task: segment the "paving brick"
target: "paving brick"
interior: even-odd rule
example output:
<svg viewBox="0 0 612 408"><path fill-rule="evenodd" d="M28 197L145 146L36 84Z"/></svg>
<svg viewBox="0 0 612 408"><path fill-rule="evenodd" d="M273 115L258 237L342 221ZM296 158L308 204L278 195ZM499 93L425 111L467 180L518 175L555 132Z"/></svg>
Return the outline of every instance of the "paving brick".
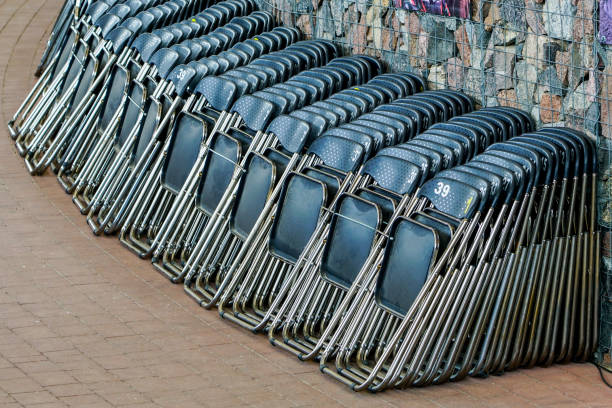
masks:
<svg viewBox="0 0 612 408"><path fill-rule="evenodd" d="M58 402L57 398L47 391L39 391L37 392L32 392L20 393L12 394L12 397L18 402L24 405L30 405L46 403L54 403Z"/></svg>
<svg viewBox="0 0 612 408"><path fill-rule="evenodd" d="M0 388L9 394L18 393L38 391L42 389L40 385L31 379L25 377L21 378L6 379L0 380Z"/></svg>

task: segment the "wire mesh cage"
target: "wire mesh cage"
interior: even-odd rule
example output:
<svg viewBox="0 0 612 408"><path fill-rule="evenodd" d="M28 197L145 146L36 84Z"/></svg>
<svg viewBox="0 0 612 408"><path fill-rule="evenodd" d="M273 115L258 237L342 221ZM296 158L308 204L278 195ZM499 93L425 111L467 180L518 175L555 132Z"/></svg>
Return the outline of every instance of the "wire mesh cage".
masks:
<svg viewBox="0 0 612 408"><path fill-rule="evenodd" d="M308 37L330 39L341 45L345 53L359 54L363 53L379 57L393 71L415 71L426 77L431 89L449 88L462 90L472 96L479 106L513 106L530 112L539 127L566 126L583 131L597 143L600 161L599 204L599 222L602 233L600 348L597 358L605 366L611 369L610 356L612 336L612 44L612 15L612 0L325 0L258 0L261 8L271 12L285 25L298 27Z"/></svg>

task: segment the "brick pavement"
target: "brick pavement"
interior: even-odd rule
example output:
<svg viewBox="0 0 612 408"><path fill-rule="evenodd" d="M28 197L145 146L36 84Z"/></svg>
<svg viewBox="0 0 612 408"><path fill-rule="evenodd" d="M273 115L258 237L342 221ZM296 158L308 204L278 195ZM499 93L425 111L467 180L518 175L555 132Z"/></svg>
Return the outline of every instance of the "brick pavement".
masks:
<svg viewBox="0 0 612 408"><path fill-rule="evenodd" d="M121 247L116 238L93 237L83 218L51 174L35 178L29 176L9 140L5 124L34 82L33 73L62 0L0 0L0 249L0 407L99 407L120 406L141 407L326 406L432 407L589 406L612 406L612 392L604 387L593 365L578 364L523 370L485 379L470 379L454 384L403 391L391 391L376 395L355 393L318 372L316 364L304 363L270 346L265 337L252 335L221 320L215 312L203 310L185 296L181 287L170 284L149 265Z"/></svg>

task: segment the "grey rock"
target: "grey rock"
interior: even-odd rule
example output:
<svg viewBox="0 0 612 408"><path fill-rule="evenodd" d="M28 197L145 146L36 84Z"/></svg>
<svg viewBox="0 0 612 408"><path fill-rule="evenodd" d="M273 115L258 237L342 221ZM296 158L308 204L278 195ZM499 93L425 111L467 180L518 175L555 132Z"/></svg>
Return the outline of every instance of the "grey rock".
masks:
<svg viewBox="0 0 612 408"><path fill-rule="evenodd" d="M363 14L367 12L368 4L371 2L368 0L355 0L355 3L359 12Z"/></svg>
<svg viewBox="0 0 612 408"><path fill-rule="evenodd" d="M530 31L527 35L526 38L523 49L522 54L523 59L528 62L528 63L538 67L539 69L543 69L545 64L545 44L551 40L548 37L543 35L538 35Z"/></svg>
<svg viewBox="0 0 612 408"><path fill-rule="evenodd" d="M576 7L572 4L572 0L547 0L543 8L544 16L543 14L544 25L547 33L551 37L568 41L572 39L573 24Z"/></svg>
<svg viewBox="0 0 612 408"><path fill-rule="evenodd" d="M499 25L494 28L492 36L493 36L495 45L506 45L513 44L517 41L517 37L518 31L515 30L506 26L499 26Z"/></svg>
<svg viewBox="0 0 612 408"><path fill-rule="evenodd" d="M333 34L335 31L334 25L331 13L331 9L328 1L324 0L319 8L317 16L318 16L317 21L315 35L318 38L333 40Z"/></svg>
<svg viewBox="0 0 612 408"><path fill-rule="evenodd" d="M457 29L458 23L456 18L455 18L434 15L426 13L421 16L420 22L422 27L426 32L431 33L435 33L440 28L437 26L441 26L448 30L453 31Z"/></svg>
<svg viewBox="0 0 612 408"><path fill-rule="evenodd" d="M414 67L410 63L410 56L408 52L395 53L388 51L383 51L382 54L383 61L387 63L392 70L397 72L404 71L422 75L422 72Z"/></svg>
<svg viewBox="0 0 612 408"><path fill-rule="evenodd" d="M464 87L465 79L467 70L463 62L460 58L457 57L449 59L446 63L447 81L449 88L459 90Z"/></svg>
<svg viewBox="0 0 612 408"><path fill-rule="evenodd" d="M544 44L544 54L545 62L548 64L554 64L556 60L556 56L559 51L561 50L561 46L558 43L554 42L549 42Z"/></svg>
<svg viewBox="0 0 612 408"><path fill-rule="evenodd" d="M483 93L484 89L482 88L483 82L483 74L481 70L477 69L468 69L468 72L466 78L464 90L467 94L473 98L477 103L482 105L483 97Z"/></svg>
<svg viewBox="0 0 612 408"><path fill-rule="evenodd" d="M594 135L598 135L599 133L600 106L599 102L593 102L587 110L585 115L584 126L587 131Z"/></svg>
<svg viewBox="0 0 612 408"><path fill-rule="evenodd" d="M493 66L495 51L495 45L493 40L491 39L488 44L486 48L477 47L473 49L471 58L472 66L475 68L484 69L489 68Z"/></svg>
<svg viewBox="0 0 612 408"><path fill-rule="evenodd" d="M543 85L548 88L549 92L554 95L563 96L564 92L563 85L559 79L555 67L550 66L540 73L538 77L538 83Z"/></svg>
<svg viewBox="0 0 612 408"><path fill-rule="evenodd" d="M531 107L533 104L533 98L536 87L537 80L538 80L536 67L524 61L516 62L515 69L516 85L515 87L518 101L521 106L526 106Z"/></svg>
<svg viewBox="0 0 612 408"><path fill-rule="evenodd" d="M524 43L519 43L521 44L516 45L516 51L517 59L522 59L524 47Z"/></svg>
<svg viewBox="0 0 612 408"><path fill-rule="evenodd" d="M498 90L508 89L513 88L514 84L513 75L515 64L515 47L509 46L505 47L494 47L493 67L486 70L486 95L491 96L496 95Z"/></svg>
<svg viewBox="0 0 612 408"><path fill-rule="evenodd" d="M313 9L313 5L312 0L296 0L295 4L296 10L297 13L302 14L306 14L311 13Z"/></svg>
<svg viewBox="0 0 612 408"><path fill-rule="evenodd" d="M493 107L500 106L499 103L498 99L495 97L487 97L486 100L486 107Z"/></svg>
<svg viewBox="0 0 612 408"><path fill-rule="evenodd" d="M512 28L519 31L523 31L525 28L526 21L525 4L524 0L503 0L499 6L502 19L509 23Z"/></svg>
<svg viewBox="0 0 612 408"><path fill-rule="evenodd" d="M482 48L486 48L489 42L491 36L490 32L486 31L484 24L470 21L466 21L465 26L471 48L474 49L478 47Z"/></svg>
<svg viewBox="0 0 612 408"><path fill-rule="evenodd" d="M396 9L396 15L398 19L398 20L402 25L405 23L407 15L408 12L406 10L402 9Z"/></svg>
<svg viewBox="0 0 612 408"><path fill-rule="evenodd" d="M331 14L333 18L333 21L335 29L335 34L338 38L343 36L343 25L344 7L343 0L330 0L330 4Z"/></svg>
<svg viewBox="0 0 612 408"><path fill-rule="evenodd" d="M447 73L444 65L435 65L430 68L427 78L428 82L428 88L434 90L441 89L445 89L446 85Z"/></svg>
<svg viewBox="0 0 612 408"><path fill-rule="evenodd" d="M540 110L539 106L535 105L531 110L531 115L533 119L534 119L536 123L536 127L538 127L538 128L542 126L542 122L540 118Z"/></svg>
<svg viewBox="0 0 612 408"><path fill-rule="evenodd" d="M567 112L573 111L580 115L584 114L586 110L589 97L588 93L587 84L587 80L578 86L575 90L569 93L565 98L563 104L564 111Z"/></svg>
<svg viewBox="0 0 612 408"><path fill-rule="evenodd" d="M443 25L434 22L433 24L428 27L429 38L427 38L427 49L426 54L428 64L436 64L449 59L456 55L457 49L453 32L449 30Z"/></svg>

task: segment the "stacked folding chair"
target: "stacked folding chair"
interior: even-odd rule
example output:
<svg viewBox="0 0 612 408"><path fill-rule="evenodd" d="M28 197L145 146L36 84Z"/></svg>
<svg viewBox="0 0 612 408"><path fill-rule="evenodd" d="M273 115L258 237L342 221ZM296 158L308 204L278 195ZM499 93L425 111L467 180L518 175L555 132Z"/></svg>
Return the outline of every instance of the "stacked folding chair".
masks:
<svg viewBox="0 0 612 408"><path fill-rule="evenodd" d="M197 10L203 7L201 0L192 0L190 4L185 0L174 0L155 6L156 0L130 0L123 4L117 4L109 9L82 35L73 26L73 36L67 40L56 64L54 72L48 75L51 80L39 99L33 103L31 110L18 128L17 146L20 153L24 155L27 168L33 174L38 174L45 170L60 154L66 134L70 134L93 101L98 100L98 107L102 98L96 98L96 91L104 81L116 60L127 55L126 45L130 43L144 26L147 30L151 24L167 25L185 17L195 8ZM186 37L194 35L202 28L197 22L190 21L167 27L175 31L176 35ZM43 74L41 80L48 76Z"/></svg>
<svg viewBox="0 0 612 408"><path fill-rule="evenodd" d="M507 141L494 144L465 164L438 173L412 196L406 210L394 219L360 271L313 348L307 336L284 331L284 346L298 353L302 359L319 357L322 370L357 390L423 385L461 379L467 375L485 375L537 364L548 365L555 361L585 360L595 350L598 282L598 263L595 256L599 243L594 220L595 203L594 188L595 162L594 149L586 137L568 129L553 128L512 137Z"/></svg>
<svg viewBox="0 0 612 408"><path fill-rule="evenodd" d="M37 105L52 96L57 96L58 90L65 74L69 60L72 56L80 37L98 37L102 29L106 29L107 19L99 20L111 7L111 3L104 1L99 1L91 4L83 14L79 15L74 8L74 20L70 21L68 32L57 39L58 44L54 45L56 49L49 59L44 62L45 68L41 76L20 107L8 124L9 132L11 137L20 141L22 132L26 132L32 121L38 117L37 113L42 107ZM17 143L18 149L22 155L25 151L23 143ZM116 25L118 21L111 21L110 26ZM92 35L95 30L97 35Z"/></svg>
<svg viewBox="0 0 612 408"><path fill-rule="evenodd" d="M77 19L78 20L84 10L88 7L91 2L87 1L83 3L79 0L65 0L51 32L39 64L35 73L38 78L44 71L52 60L54 55L56 55L60 52L60 48L64 41L70 34L70 29L73 19Z"/></svg>
<svg viewBox="0 0 612 408"><path fill-rule="evenodd" d="M247 14L254 5L245 1L234 0L214 5L184 23L187 28L196 24L203 28L194 36L190 35L186 40L184 35L170 36L171 30L159 30L144 34L134 41L132 48L143 52L137 52L138 59L128 61L129 69L120 64L115 67L119 74L105 85L109 103L103 109L97 109L103 105L94 105L89 116L97 119L102 118L97 132L91 131L80 132L77 137L71 139L62 158L59 179L67 191L74 194L74 201L84 213L93 193L111 163L119 156L125 156L151 112L153 117L147 124L155 128L158 123L155 119L179 108L182 100L175 98L175 90L170 79L175 73L178 65L222 51L248 35L259 32L272 21L270 16L256 12L249 16L237 17L232 16ZM125 77L132 71L133 73L126 88ZM67 132L62 138L70 137L71 133ZM75 117L72 123L80 122Z"/></svg>
<svg viewBox="0 0 612 408"><path fill-rule="evenodd" d="M185 224L180 218L172 229L173 235L167 240L162 238L155 252L155 266L171 278L179 282L184 275L182 271L184 262L191 253L191 249L194 245L200 255L204 249L200 239L207 239L210 231L219 227L219 223L230 210L234 195L243 174L248 174L247 162L251 160L253 155L275 154L266 150L275 149L278 153L278 159L282 160L287 155L277 150L279 135L273 132L262 132L274 116L282 113L298 117L312 109L321 109L321 99L336 91L339 86L359 86L373 74L377 73L381 67L371 57L358 56L348 58L333 60L322 68L315 68L301 72L285 82L268 87L249 95L244 95L236 101L230 110L247 133L261 133L241 151L236 150L237 144L227 144L227 138L240 130L240 126L232 126L224 132L218 132L213 137L208 154L199 166L192 169L192 173L204 174L197 186L187 187L196 190L195 200L189 200L179 212L182 219L188 214L188 220ZM184 244L180 234L182 225L194 226L194 220L196 224L195 231ZM354 67L353 72L336 65L341 63ZM299 108L309 102L320 104L317 106ZM178 253L177 248L183 253L174 259L171 255ZM199 212L203 212L205 216L198 216ZM349 112L344 112L344 119ZM307 95L306 90L313 91ZM358 71L360 67L364 72Z"/></svg>
<svg viewBox="0 0 612 408"><path fill-rule="evenodd" d="M91 210L90 204L103 180L115 179L118 171L122 171L137 142L141 142L142 134L149 135L159 129L158 125L167 119L162 129L170 127L176 112L182 107L184 100L177 91L176 84L186 80L185 63L202 64L197 60L201 57L214 60L212 52L223 52L237 41L247 36L258 34L271 23L271 17L265 13L255 12L248 16L234 18L230 23L218 28L209 34L161 49L152 54L150 60L149 72L145 74L139 73L138 77L131 82L128 89L109 84L109 100L120 100L119 108L101 113L102 118L111 117L100 137L94 137L93 143L87 143L87 138L77 138L72 141L62 162L60 180L68 186L67 191L73 193L73 200L85 215ZM106 194L107 190L102 190L98 197ZM232 33L232 37L225 35L223 31ZM83 149L83 145L90 145L90 149ZM184 94L185 90L180 88L180 93ZM142 138L143 143L147 137Z"/></svg>
<svg viewBox="0 0 612 408"><path fill-rule="evenodd" d="M283 249L290 236L302 237L302 245L291 248L293 261L289 274L268 310L262 316L259 308L256 313L261 317L254 317L253 313L238 309L237 300L250 297L239 292L245 292L244 278L256 284L266 279L268 272L242 268L247 275L234 280L232 289L227 290L219 307L224 316L233 319L239 315L240 324L256 330L263 329L279 308L284 309L297 293L293 292L307 288L299 283L304 273L319 262L325 242L325 251L331 258L326 261L335 264L341 258L354 260L359 265L361 255L367 255L368 244L358 250L351 244L351 250L359 253L344 254L341 241L329 239L329 221L336 215L342 220L350 218L336 211L343 193L354 195L358 201L369 200L372 207L388 215L401 200L401 194L387 188L402 174L409 174L414 178L424 177L423 167L433 162L436 168L454 164L452 148L462 153L467 149L474 151L475 133L456 126L435 123L472 110L471 100L461 93L449 91L437 91L420 93L376 108L373 115L366 115L351 123L350 129L374 135L371 128L382 122L395 125L392 118L412 118L412 132L407 139L413 139L415 135L428 128L432 140L412 141L413 148L409 151L400 147L387 147L381 151L384 164L378 167L393 169L396 173L382 178L381 183L370 188L368 179L379 170L366 168L367 172L361 171L342 189L335 188L331 199L332 204L318 212L316 204L308 210L316 227L315 233L304 228L302 218L307 212L301 208L292 208L291 204L300 193L299 189L291 190L286 186L285 196L278 205L274 217L268 221L268 231L257 231L252 234L260 234L257 250L263 255L269 247L270 256L285 260L289 257ZM323 292L332 297L331 304L324 306L325 302L315 302L317 308L329 308L343 295L329 287L320 287ZM322 142L316 141L310 151L320 158L328 154L325 150L316 151L326 138L321 138ZM364 219L355 224L375 232L380 226L378 222L374 226ZM249 260L242 265L261 265L259 261ZM398 157L410 156L416 166ZM277 238L277 231L287 231L285 237ZM385 145L391 146L406 139L397 139ZM331 129L326 135L338 134L339 130ZM242 320L248 318L256 322L254 326ZM229 303L233 303L232 315L228 315ZM446 129L453 129L458 135L452 134ZM380 143L374 153L386 144ZM235 286L240 286L240 290L234 294ZM362 121L365 116L372 122ZM329 160L323 159L324 163L330 164ZM384 131L385 127L379 127L379 131ZM345 264L344 269L353 268ZM318 219L314 216L322 212ZM441 153L435 152L436 147Z"/></svg>
<svg viewBox="0 0 612 408"><path fill-rule="evenodd" d="M328 229L313 245L318 249L307 256L302 270L292 281L291 292L275 312L276 318L268 329L271 341L288 348L299 355L313 353L318 335L324 330L332 330L325 324L339 303L343 310L353 293L351 289L358 272L373 262L373 258L366 259L369 253L376 254L389 235L394 219L413 209L416 189L436 174L468 160L496 141L506 137L508 127L532 129L532 125L527 116L518 111L503 109L496 112L481 113L482 111L455 116L450 122L436 124L409 142L385 149L367 163L362 172L366 186L354 191L371 193L372 188L384 188L399 198L384 205L378 204L380 216L373 218L374 224L368 223L344 212L355 211L349 206L345 211L343 206L334 214ZM448 98L448 91L438 95L430 93L429 98L445 98L451 102L448 107L458 114L470 110L470 105L458 99L454 101ZM284 342L276 342L276 327L283 327ZM360 234L365 236L357 251L353 239ZM350 265L341 259L352 259L356 264ZM370 202L370 209L375 213L375 202ZM431 220L431 215L421 214L427 220ZM324 315L320 309L314 314L316 308L325 309ZM308 325L308 331L300 325ZM346 197L349 202L355 198ZM495 179L499 185L501 180Z"/></svg>
<svg viewBox="0 0 612 408"><path fill-rule="evenodd" d="M381 62L367 55L341 56L339 48L327 40L303 40L296 29L274 26L272 15L257 10L254 0L227 0L214 4L207 0L66 0L51 34L38 70L39 80L9 123L10 133L31 174L41 174L50 166L95 233L119 233L119 241L142 258L152 258L153 266L205 308L217 307L222 317L255 332L265 332L271 343L303 360L317 360L322 371L357 391L422 386L538 365L587 360L597 346L600 239L596 223L596 148L584 134L565 128L536 128L529 114L506 106L475 110L472 100L461 92L448 90L427 91L424 79L409 72L385 73Z"/></svg>
<svg viewBox="0 0 612 408"><path fill-rule="evenodd" d="M258 56L295 43L299 38L297 31L284 28L276 28L239 44L226 52L197 61L189 65L177 67L170 75L170 91L175 93L173 104L184 103L181 112L175 115L176 109L169 109L160 119L162 123L173 122L172 117L177 119L173 126L155 127L148 125L151 117L147 115L142 129L137 137L132 155L128 158L120 155L113 166L123 168L121 178L113 173L106 174L90 206L88 220L97 233L104 227L108 233L116 231L124 223L130 209L136 204L141 192L146 192L150 185L157 182L162 163L165 163L165 156L159 153L167 150L171 141L181 132L193 131L188 126L198 120L202 126L206 126L206 135L218 124L219 112L209 108L210 104L201 91L208 89L198 84L205 78L213 74L221 74L234 67L230 72L248 73L249 68L241 64L252 60L257 61ZM199 148L199 142L192 147L196 153ZM267 71L273 75L279 75L271 68ZM126 176L127 183L116 182ZM110 183L114 183L114 187L106 188ZM169 128L171 132L165 132L163 128ZM213 99L218 97L212 94Z"/></svg>
<svg viewBox="0 0 612 408"><path fill-rule="evenodd" d="M301 167L292 170L283 184L281 194L266 204L270 209L259 217L256 227L252 228L246 241L232 263L223 284L223 293L218 306L222 316L254 330L261 329L276 311L293 282L310 260L310 255L320 251L320 242L324 240L329 221L343 193L352 194L365 184L360 170L364 160L379 150L413 138L422 130L463 110L470 111L469 99L459 93L442 91L396 99L373 99L373 112L360 115L354 120L337 128L331 128L312 141ZM372 195L385 202L385 186ZM402 170L420 174L420 168L406 168ZM379 78L377 87L384 88L385 79ZM369 90L367 86L358 89L367 95Z"/></svg>
<svg viewBox="0 0 612 408"><path fill-rule="evenodd" d="M231 125L238 130L227 135L233 143L235 154L254 148L260 143L262 136L257 123L274 113L272 109L284 109L277 104L284 99L285 107L288 101L279 95L260 91L266 86L286 79L300 70L323 64L335 56L336 49L324 40L297 42L284 49L259 57L245 67L231 70L220 76L203 78L196 88L196 94L202 95L193 113L182 112L165 144L164 151L155 162L141 190L141 194L134 199L120 236L122 242L143 257L149 257L161 243L166 241L177 219L186 216L182 210L198 185L199 169L210 155L222 154L226 159L231 160L231 153L226 149L227 157L213 146L218 138L225 140L221 133ZM260 97L251 96L248 104L234 104L236 98L249 93ZM258 120L251 124L252 117ZM240 123L231 122L245 122L241 129Z"/></svg>
<svg viewBox="0 0 612 408"><path fill-rule="evenodd" d="M367 134L349 128L359 125L347 123L371 111L375 101L373 94L380 98L394 98L406 96L421 89L422 85L419 78L409 74L382 74L360 86L355 86L336 93L324 100L308 104L312 99L308 97L306 106L277 117L268 126L266 132L277 140L259 152L250 152L250 156L245 157L244 164L237 168L235 182L225 189L224 198L216 204L213 217L199 237L194 249L174 281L179 281L186 276L185 290L208 308L214 304L231 278L226 272L247 239L255 224L259 225L270 213L271 206L276 202L283 184L291 172L304 166L303 147L319 137L329 129L328 135L354 142L362 144L368 155L377 143L384 144L385 134L371 127L367 129L379 137L377 141ZM377 66L368 66L371 60L363 57L335 60L322 70L313 70L286 83L284 90L287 96L305 89L299 80L312 72L312 78L335 74L362 77L359 67L367 67L365 80L379 71ZM413 122L409 118L403 122L404 135ZM346 126L341 130L330 130L335 126ZM319 93L325 95L330 93L322 88ZM382 116L373 125L381 125ZM355 70L352 75L349 67ZM371 114L371 120L377 119ZM387 116L390 122L395 120Z"/></svg>

